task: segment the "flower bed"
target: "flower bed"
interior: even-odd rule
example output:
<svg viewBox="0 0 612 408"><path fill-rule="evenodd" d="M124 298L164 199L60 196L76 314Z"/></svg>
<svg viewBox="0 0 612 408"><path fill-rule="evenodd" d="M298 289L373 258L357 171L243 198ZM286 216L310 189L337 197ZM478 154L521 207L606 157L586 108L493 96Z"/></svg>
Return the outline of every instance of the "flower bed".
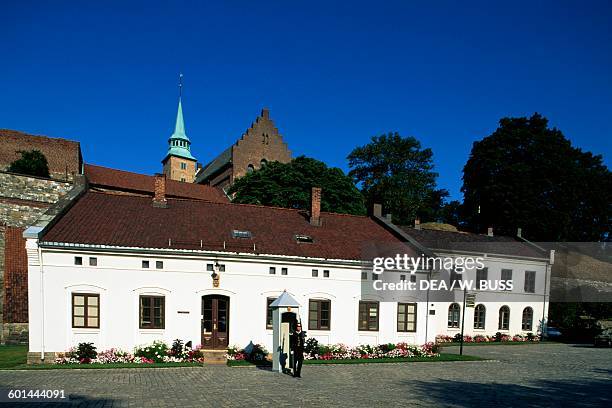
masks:
<svg viewBox="0 0 612 408"><path fill-rule="evenodd" d="M507 335L499 332L492 336L484 335L478 335L472 336L468 335L464 335L463 338L464 343L487 343L502 342L506 343L515 342L540 342L540 336L529 333L527 335L517 334L513 336ZM461 341L461 334L454 335L456 336L440 335L436 336L436 343L440 344L447 343L457 343Z"/></svg>
<svg viewBox="0 0 612 408"><path fill-rule="evenodd" d="M439 356L438 347L435 343L427 343L421 346L413 345L409 345L406 343L399 343L395 344L389 343L390 344L372 345L360 345L352 348L344 344L340 344L321 346L317 348L311 347L305 352L305 359L310 360L336 360L359 359L408 358L419 357L435 357Z"/></svg>
<svg viewBox="0 0 612 408"><path fill-rule="evenodd" d="M265 361L268 355L268 352L264 346L259 344L249 344L246 348L241 348L238 346L232 346L227 349L226 355L227 360L232 361L247 361L255 363Z"/></svg>
<svg viewBox="0 0 612 408"><path fill-rule="evenodd" d="M161 341L156 341L149 345L136 347L133 353L114 348L109 349L101 352L97 352L96 347L91 343L80 343L77 348L72 348L55 359L55 364L145 364L168 363L203 363L203 358L201 352L201 345L194 348L186 347L180 340L176 340L171 347Z"/></svg>

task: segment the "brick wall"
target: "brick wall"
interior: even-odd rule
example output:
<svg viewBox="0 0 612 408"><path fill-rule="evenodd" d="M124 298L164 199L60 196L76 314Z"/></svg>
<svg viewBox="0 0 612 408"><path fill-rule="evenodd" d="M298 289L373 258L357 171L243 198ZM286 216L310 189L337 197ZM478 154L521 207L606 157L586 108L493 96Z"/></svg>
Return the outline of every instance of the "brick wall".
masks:
<svg viewBox="0 0 612 408"><path fill-rule="evenodd" d="M11 323L24 323L28 322L27 267L27 257L25 247L25 240L22 236L24 228L14 227L6 227L5 234L5 240L4 257L5 261L4 284L4 322Z"/></svg>
<svg viewBox="0 0 612 408"><path fill-rule="evenodd" d="M291 160L291 153L278 130L269 116L269 111L265 108L261 114L241 138L233 147L232 155L233 175L232 179L238 178L246 174L248 166L251 165L256 169L260 169L262 158L269 162L276 161L286 163Z"/></svg>

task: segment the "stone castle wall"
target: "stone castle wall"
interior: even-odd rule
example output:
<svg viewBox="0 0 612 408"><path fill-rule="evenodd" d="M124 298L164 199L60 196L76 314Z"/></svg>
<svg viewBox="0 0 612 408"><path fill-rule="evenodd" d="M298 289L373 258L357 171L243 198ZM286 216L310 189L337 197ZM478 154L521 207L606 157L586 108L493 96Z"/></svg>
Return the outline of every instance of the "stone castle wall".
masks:
<svg viewBox="0 0 612 408"><path fill-rule="evenodd" d="M22 254L13 248L16 241L6 242L7 230L13 231L8 238L14 240L20 238L13 227L24 229L33 224L49 207L55 203L72 188L72 183L64 181L19 175L0 171L0 320L2 327L0 331L0 343L12 343L27 342L27 270L23 270L18 259ZM5 316L5 308L10 309ZM24 312L24 303L26 308Z"/></svg>

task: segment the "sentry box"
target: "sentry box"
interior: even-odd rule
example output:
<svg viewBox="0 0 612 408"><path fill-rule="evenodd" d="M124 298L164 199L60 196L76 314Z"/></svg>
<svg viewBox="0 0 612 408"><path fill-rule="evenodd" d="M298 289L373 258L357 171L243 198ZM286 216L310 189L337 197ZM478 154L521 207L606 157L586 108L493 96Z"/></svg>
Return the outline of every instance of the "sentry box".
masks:
<svg viewBox="0 0 612 408"><path fill-rule="evenodd" d="M294 297L285 291L271 304L273 321L273 359L272 370L278 372L284 372L292 367L292 356L290 350L290 335L296 328L299 317L299 309L300 305Z"/></svg>

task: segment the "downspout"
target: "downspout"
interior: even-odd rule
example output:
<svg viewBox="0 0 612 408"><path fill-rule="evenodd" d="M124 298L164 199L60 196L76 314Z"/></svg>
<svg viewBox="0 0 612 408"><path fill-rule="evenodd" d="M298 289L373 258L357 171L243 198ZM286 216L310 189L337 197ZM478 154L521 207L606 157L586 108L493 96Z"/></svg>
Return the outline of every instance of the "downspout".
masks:
<svg viewBox="0 0 612 408"><path fill-rule="evenodd" d="M545 320L546 316L546 305L547 299L548 281L552 271L552 266L554 263L555 250L550 250L549 262L547 263L546 267L545 284L543 296L542 324L541 334L543 338L546 330L547 325L547 321Z"/></svg>
<svg viewBox="0 0 612 408"><path fill-rule="evenodd" d="M37 249L38 253L38 256L40 272L40 287L41 309L41 360L44 361L45 353L45 308L44 285L44 271L42 254L42 250L39 244Z"/></svg>
<svg viewBox="0 0 612 408"><path fill-rule="evenodd" d="M431 272L432 274L431 268L428 272L428 286L426 294L426 318L425 339L425 343L429 342L428 341L428 332L429 312L429 298L431 282Z"/></svg>

